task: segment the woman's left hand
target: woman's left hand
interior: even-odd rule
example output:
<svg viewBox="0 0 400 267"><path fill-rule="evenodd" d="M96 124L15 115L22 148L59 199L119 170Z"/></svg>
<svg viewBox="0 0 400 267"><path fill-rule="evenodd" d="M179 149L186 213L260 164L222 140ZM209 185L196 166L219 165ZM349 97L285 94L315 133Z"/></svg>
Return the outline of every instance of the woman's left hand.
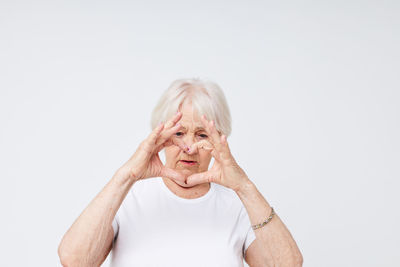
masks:
<svg viewBox="0 0 400 267"><path fill-rule="evenodd" d="M202 183L213 182L224 186L230 188L236 192L244 184L249 181L247 175L237 163L231 153L228 145L226 136L219 134L215 127L214 121L208 121L204 115L202 115L201 120L208 135L207 141L203 140L199 142L203 144L193 144L198 146L202 145L204 149L209 149L215 160L212 168L205 172L192 174L186 178L186 183L191 186ZM204 147L204 142L208 142L208 146Z"/></svg>

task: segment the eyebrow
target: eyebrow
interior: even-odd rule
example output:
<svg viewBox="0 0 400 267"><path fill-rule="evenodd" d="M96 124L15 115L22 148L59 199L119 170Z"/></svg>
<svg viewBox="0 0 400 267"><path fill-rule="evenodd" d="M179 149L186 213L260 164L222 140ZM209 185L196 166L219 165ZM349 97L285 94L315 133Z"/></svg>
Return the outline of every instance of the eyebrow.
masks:
<svg viewBox="0 0 400 267"><path fill-rule="evenodd" d="M204 127L201 127L199 126L195 128L195 131L201 130L205 130ZM187 129L186 127L182 126L182 128Z"/></svg>

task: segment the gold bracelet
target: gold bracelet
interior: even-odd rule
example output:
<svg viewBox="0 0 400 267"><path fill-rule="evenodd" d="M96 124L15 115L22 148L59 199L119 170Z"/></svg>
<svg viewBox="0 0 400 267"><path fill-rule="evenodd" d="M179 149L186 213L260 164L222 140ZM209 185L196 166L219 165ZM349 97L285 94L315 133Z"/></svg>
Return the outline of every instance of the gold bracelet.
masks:
<svg viewBox="0 0 400 267"><path fill-rule="evenodd" d="M272 218L275 213L273 207L271 207L272 210L270 215L267 220L266 220L263 222L259 224L255 225L252 226L252 229L255 230L262 227L268 223Z"/></svg>

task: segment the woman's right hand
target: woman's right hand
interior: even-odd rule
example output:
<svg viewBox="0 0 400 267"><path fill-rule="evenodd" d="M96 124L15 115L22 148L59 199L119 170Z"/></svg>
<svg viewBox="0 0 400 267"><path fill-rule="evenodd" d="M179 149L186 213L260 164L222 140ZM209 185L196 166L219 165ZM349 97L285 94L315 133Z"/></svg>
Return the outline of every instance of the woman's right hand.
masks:
<svg viewBox="0 0 400 267"><path fill-rule="evenodd" d="M165 147L171 145L178 145L182 150L186 149L183 143L176 144L169 138L174 134L182 127L178 122L182 118L182 113L178 112L173 118L168 121L165 125L162 123L157 126L144 141L142 141L135 153L132 156L119 170L122 173L135 181L153 177L165 177L173 179L182 183L185 183L186 176L170 168L164 166L159 157L159 152Z"/></svg>

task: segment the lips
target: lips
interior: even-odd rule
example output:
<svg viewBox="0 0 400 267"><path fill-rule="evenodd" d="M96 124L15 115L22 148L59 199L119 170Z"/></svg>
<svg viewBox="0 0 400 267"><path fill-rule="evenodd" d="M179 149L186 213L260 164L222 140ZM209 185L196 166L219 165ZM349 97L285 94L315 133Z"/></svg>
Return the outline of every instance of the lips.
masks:
<svg viewBox="0 0 400 267"><path fill-rule="evenodd" d="M188 165L193 165L197 164L197 161L184 160L180 160L181 163Z"/></svg>

